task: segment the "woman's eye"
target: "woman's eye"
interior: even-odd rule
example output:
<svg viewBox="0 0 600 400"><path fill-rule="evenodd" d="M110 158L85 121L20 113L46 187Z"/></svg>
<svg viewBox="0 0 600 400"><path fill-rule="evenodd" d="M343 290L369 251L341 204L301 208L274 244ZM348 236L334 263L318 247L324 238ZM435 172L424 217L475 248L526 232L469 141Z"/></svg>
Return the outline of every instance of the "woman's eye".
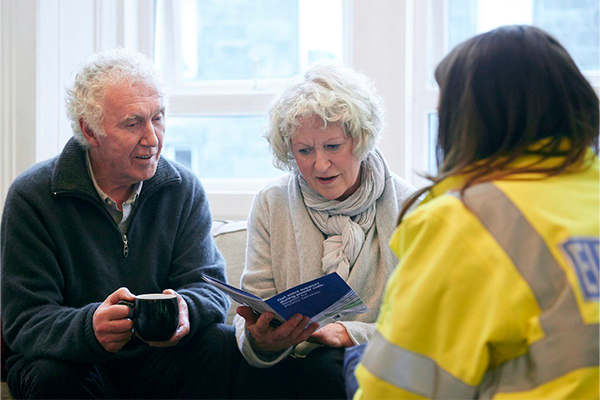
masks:
<svg viewBox="0 0 600 400"><path fill-rule="evenodd" d="M306 155L310 154L311 149L305 148L303 149L299 149L298 152L302 155Z"/></svg>
<svg viewBox="0 0 600 400"><path fill-rule="evenodd" d="M324 146L329 150L334 151L339 149L341 145L339 144L331 144Z"/></svg>

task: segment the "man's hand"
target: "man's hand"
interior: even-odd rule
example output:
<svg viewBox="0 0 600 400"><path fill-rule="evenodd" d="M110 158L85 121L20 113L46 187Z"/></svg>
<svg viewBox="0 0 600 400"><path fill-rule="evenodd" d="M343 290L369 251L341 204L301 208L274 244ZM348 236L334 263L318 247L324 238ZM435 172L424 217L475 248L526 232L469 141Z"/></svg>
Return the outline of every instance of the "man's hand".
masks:
<svg viewBox="0 0 600 400"><path fill-rule="evenodd" d="M273 313L267 311L258 317L249 306L239 306L235 311L246 320L246 327L252 338L251 342L254 349L265 353L281 351L304 341L313 334L318 327L318 323L313 323L307 326L311 318L297 314L278 327L274 328L270 324L274 317Z"/></svg>
<svg viewBox="0 0 600 400"><path fill-rule="evenodd" d="M177 295L179 308L179 324L177 329L170 339L168 341L156 342L145 342L149 345L153 347L171 347L177 345L180 340L184 337L189 334L190 330L189 315L188 307L186 301L175 291L171 289L167 289L162 292L168 294L173 294Z"/></svg>
<svg viewBox="0 0 600 400"><path fill-rule="evenodd" d="M93 317L93 329L97 339L104 349L110 352L115 353L121 349L130 339L133 332L133 321L128 318L130 310L129 306L116 304L122 300L134 301L135 297L128 289L123 287L112 293L95 311Z"/></svg>
<svg viewBox="0 0 600 400"><path fill-rule="evenodd" d="M339 323L333 323L325 326L312 334L312 335L307 341L315 343L319 343L329 347L345 347L343 348L354 346L354 344L349 336L345 326Z"/></svg>

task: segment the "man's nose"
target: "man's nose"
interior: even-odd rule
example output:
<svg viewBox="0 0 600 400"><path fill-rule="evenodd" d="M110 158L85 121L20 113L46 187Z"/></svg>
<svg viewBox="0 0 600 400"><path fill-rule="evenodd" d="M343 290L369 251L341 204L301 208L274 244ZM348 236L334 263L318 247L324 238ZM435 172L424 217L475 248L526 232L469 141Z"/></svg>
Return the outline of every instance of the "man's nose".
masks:
<svg viewBox="0 0 600 400"><path fill-rule="evenodd" d="M156 129L154 125L150 122L149 121L146 125L145 123L143 135L140 141L140 144L150 147L156 147L158 144L158 138L156 134Z"/></svg>

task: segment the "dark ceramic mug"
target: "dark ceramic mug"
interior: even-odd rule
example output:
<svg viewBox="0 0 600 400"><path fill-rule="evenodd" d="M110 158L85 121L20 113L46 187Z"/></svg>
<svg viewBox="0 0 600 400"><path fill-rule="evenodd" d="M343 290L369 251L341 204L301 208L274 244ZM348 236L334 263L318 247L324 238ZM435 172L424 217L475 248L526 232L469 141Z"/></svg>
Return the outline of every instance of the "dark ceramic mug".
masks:
<svg viewBox="0 0 600 400"><path fill-rule="evenodd" d="M145 341L164 341L169 340L176 330L179 324L179 311L177 295L175 294L153 293L155 294L144 294L136 296L135 301L129 301L123 300L118 302L131 308L129 316L134 322L134 328L138 335Z"/></svg>

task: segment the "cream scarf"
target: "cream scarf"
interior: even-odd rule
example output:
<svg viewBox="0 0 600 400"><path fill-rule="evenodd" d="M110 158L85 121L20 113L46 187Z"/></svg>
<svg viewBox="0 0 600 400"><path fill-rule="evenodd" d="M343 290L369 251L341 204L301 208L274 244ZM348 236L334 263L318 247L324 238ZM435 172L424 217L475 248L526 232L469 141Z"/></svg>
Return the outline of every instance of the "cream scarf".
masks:
<svg viewBox="0 0 600 400"><path fill-rule="evenodd" d="M322 264L323 273L327 274L335 271L346 281L364 243L366 233L373 224L376 214L376 202L383 192L385 187L385 163L379 150L374 149L361 164L361 183L358 189L349 197L342 201L326 199L310 187L302 175L298 173L297 177L306 206L311 219L325 236Z"/></svg>

